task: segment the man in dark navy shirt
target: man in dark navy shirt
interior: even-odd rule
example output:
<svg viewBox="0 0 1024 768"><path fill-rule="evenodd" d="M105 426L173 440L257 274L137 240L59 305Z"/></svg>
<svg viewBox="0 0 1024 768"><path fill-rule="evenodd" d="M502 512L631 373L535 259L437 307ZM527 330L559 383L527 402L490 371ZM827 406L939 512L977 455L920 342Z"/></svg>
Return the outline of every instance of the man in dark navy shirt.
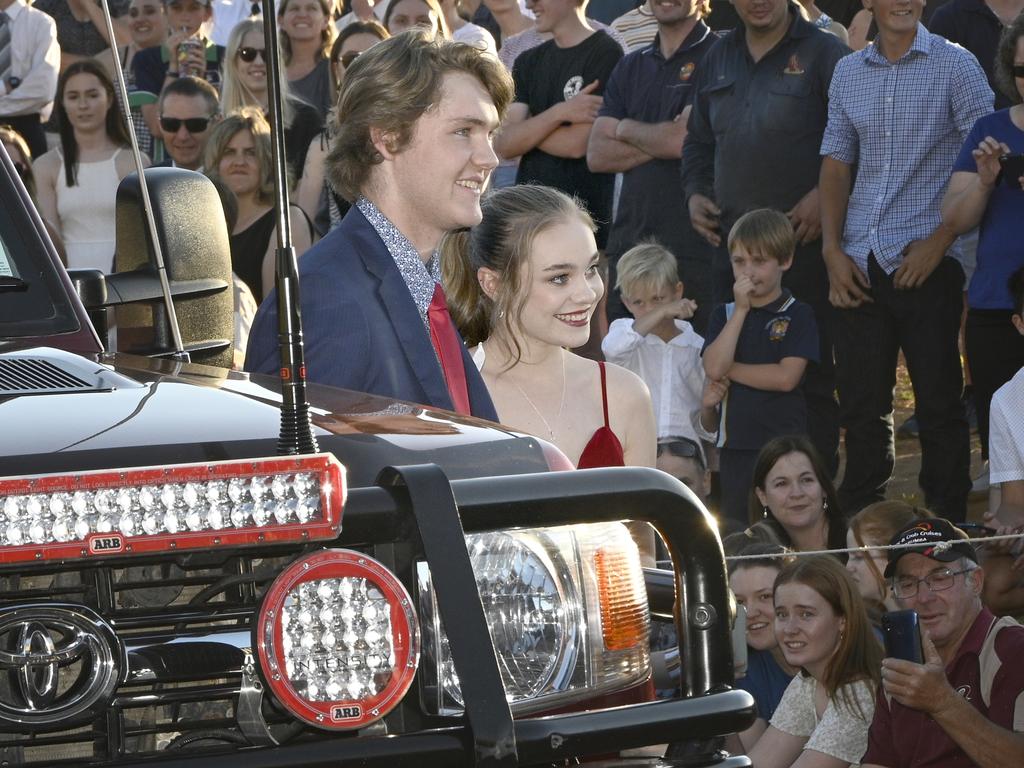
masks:
<svg viewBox="0 0 1024 768"><path fill-rule="evenodd" d="M827 95L835 63L849 51L836 37L813 26L787 0L733 0L743 23L711 48L697 74L696 91L683 152L682 179L691 219L696 231L719 249L714 255L712 281L715 303L728 301L733 287L728 255L719 247L734 222L748 210L764 207L785 211L796 231L798 245L793 264L785 277L786 288L813 308L820 335L820 363L809 367L804 387L807 402L810 437L833 472L838 466L838 406L835 400L831 339L828 330L828 281L821 254L819 204L817 178L821 162L818 151L827 121Z"/></svg>
<svg viewBox="0 0 1024 768"><path fill-rule="evenodd" d="M673 0L652 4L659 31L653 43L624 57L612 73L604 93L604 102L590 135L586 161L593 172L623 172L623 182L617 211L609 237L607 252L610 270L608 286L615 286L615 269L619 256L642 240L651 236L675 255L688 297L695 299L698 306L692 323L703 334L711 307L710 273L711 251L680 212L686 207L679 178L681 154L697 68L716 38L702 20L709 10L708 0ZM610 319L627 316L617 291L610 291L608 309Z"/></svg>

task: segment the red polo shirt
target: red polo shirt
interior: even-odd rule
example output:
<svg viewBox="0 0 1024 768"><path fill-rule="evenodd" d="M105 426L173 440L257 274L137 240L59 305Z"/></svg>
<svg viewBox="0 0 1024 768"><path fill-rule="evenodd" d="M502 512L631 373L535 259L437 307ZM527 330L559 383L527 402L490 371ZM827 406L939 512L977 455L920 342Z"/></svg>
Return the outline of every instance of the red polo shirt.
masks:
<svg viewBox="0 0 1024 768"><path fill-rule="evenodd" d="M1024 627L1008 619L998 620L983 607L945 671L950 684L984 716L997 725L1008 730L1024 731L1024 634ZM894 700L888 699L880 685L873 722L870 727L868 749L861 762L895 768L974 768L972 761L928 714L905 707Z"/></svg>

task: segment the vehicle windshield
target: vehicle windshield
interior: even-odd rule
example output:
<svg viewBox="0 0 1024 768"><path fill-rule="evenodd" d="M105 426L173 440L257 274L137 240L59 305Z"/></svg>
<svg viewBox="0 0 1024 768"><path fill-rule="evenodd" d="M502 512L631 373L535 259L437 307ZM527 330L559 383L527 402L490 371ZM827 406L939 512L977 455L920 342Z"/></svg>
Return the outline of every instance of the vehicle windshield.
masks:
<svg viewBox="0 0 1024 768"><path fill-rule="evenodd" d="M15 184L12 167L5 155L0 163L0 349L10 340L70 333L79 330L79 322L66 293L65 287L49 257L43 242L27 210L23 190Z"/></svg>

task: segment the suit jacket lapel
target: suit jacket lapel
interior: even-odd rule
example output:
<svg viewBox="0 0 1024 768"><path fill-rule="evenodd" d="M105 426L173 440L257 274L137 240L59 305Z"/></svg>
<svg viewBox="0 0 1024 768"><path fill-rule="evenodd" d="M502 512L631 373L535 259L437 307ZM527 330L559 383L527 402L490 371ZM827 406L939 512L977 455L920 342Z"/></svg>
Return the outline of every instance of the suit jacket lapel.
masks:
<svg viewBox="0 0 1024 768"><path fill-rule="evenodd" d="M378 297L387 314L407 360L425 394L424 403L451 410L453 404L427 331L407 286L394 260L372 226L360 214L358 238L360 246L357 250L368 271L379 280Z"/></svg>

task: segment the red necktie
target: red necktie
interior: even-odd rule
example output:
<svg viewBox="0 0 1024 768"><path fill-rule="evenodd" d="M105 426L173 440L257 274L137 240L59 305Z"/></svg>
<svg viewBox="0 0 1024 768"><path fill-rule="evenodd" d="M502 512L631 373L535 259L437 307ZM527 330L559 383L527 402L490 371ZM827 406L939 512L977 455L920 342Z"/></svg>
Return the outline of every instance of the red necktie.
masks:
<svg viewBox="0 0 1024 768"><path fill-rule="evenodd" d="M431 340L440 360L442 370L455 410L459 413L467 415L471 414L461 343L449 313L442 287L439 283L435 285L433 297L428 309L428 318Z"/></svg>

